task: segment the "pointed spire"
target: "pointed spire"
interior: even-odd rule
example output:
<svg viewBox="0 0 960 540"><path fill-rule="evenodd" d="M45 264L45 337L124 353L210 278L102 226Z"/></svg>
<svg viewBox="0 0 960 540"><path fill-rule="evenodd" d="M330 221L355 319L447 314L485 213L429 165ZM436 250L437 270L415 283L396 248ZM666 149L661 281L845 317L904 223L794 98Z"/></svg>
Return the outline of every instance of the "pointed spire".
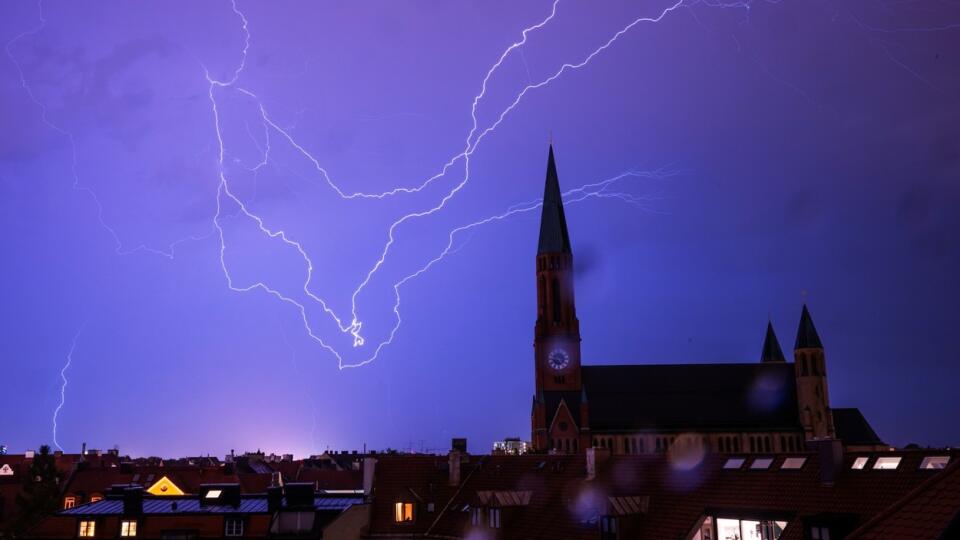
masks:
<svg viewBox="0 0 960 540"><path fill-rule="evenodd" d="M768 321L768 324L762 350L761 358L761 362L784 362L786 361L780 345L770 321Z"/></svg>
<svg viewBox="0 0 960 540"><path fill-rule="evenodd" d="M822 350L823 346L814 325L806 304L803 307L795 345L795 349L812 348L818 348Z"/></svg>
<svg viewBox="0 0 960 540"><path fill-rule="evenodd" d="M551 143L549 152L546 179L542 211L538 253L570 253L571 249L555 162L553 148Z"/></svg>

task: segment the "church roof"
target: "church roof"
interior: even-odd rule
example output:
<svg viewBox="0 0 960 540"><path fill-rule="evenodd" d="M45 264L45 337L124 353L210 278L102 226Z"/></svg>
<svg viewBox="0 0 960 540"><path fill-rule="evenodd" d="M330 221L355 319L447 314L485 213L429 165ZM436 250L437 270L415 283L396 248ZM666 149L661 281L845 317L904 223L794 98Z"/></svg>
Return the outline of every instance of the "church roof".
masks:
<svg viewBox="0 0 960 540"><path fill-rule="evenodd" d="M804 304L802 311L801 318L796 339L795 349L810 348L824 348L816 330L806 305Z"/></svg>
<svg viewBox="0 0 960 540"><path fill-rule="evenodd" d="M837 437L843 441L846 445L883 445L884 443L873 429L869 423L858 408L831 408L832 414Z"/></svg>
<svg viewBox="0 0 960 540"><path fill-rule="evenodd" d="M549 149L548 161L542 211L538 253L570 253L571 249L568 231L564 212L552 144Z"/></svg>
<svg viewBox="0 0 960 540"><path fill-rule="evenodd" d="M717 431L730 430L753 431L787 429L799 429L800 424L797 412L794 365L785 363L582 366L582 376L589 398L590 428L595 431L623 431L646 430L669 431Z"/></svg>
<svg viewBox="0 0 960 540"><path fill-rule="evenodd" d="M768 321L765 339L763 345L761 357L761 362L785 362L785 358L773 328L772 323Z"/></svg>

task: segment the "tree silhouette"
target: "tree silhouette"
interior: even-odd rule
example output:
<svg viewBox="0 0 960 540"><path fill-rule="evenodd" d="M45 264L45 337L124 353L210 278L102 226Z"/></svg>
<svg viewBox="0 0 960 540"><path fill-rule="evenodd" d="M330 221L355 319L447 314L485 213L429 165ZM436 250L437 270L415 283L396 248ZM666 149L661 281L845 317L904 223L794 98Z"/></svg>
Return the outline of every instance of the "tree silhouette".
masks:
<svg viewBox="0 0 960 540"><path fill-rule="evenodd" d="M42 445L30 464L23 476L23 487L22 492L17 494L16 503L19 508L19 515L14 525L14 532L21 534L38 523L44 518L55 513L59 507L60 483L61 478L55 466L55 461L48 445Z"/></svg>

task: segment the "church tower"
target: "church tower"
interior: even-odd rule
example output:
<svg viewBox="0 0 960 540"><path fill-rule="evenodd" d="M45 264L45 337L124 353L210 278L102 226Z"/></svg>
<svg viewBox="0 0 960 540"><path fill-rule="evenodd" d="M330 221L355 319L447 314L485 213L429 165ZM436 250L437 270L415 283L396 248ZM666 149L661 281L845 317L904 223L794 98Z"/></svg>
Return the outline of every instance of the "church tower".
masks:
<svg viewBox="0 0 960 540"><path fill-rule="evenodd" d="M533 451L575 453L589 445L590 437L586 396L582 383L579 322L576 315L573 281L573 259L559 184L552 144L549 151L538 248L536 260L537 304L534 346L535 368L535 392L531 417Z"/></svg>
<svg viewBox="0 0 960 540"><path fill-rule="evenodd" d="M834 424L829 402L824 349L806 305L804 305L798 330L794 353L798 404L801 422L807 440L835 438Z"/></svg>
<svg viewBox="0 0 960 540"><path fill-rule="evenodd" d="M576 316L573 281L573 259L553 152L552 144L549 151L538 248L536 259L537 301L537 316L535 328L535 341L536 385L538 393L544 391L570 391L577 392L581 390L579 321Z"/></svg>

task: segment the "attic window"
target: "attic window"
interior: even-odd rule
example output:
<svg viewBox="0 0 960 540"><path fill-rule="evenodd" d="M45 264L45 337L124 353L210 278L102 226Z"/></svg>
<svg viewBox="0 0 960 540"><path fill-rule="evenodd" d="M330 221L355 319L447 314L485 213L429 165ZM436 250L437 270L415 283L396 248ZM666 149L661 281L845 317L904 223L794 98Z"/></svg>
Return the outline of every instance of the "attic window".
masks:
<svg viewBox="0 0 960 540"><path fill-rule="evenodd" d="M902 458L900 457L878 457L872 469L879 470L893 470L897 469L899 465Z"/></svg>
<svg viewBox="0 0 960 540"><path fill-rule="evenodd" d="M763 457L765 458L758 458L754 459L750 466L750 470L764 470L769 469L772 464L774 458Z"/></svg>
<svg viewBox="0 0 960 540"><path fill-rule="evenodd" d="M856 458L852 464L851 469L857 470L861 470L865 468L869 458L860 456Z"/></svg>
<svg viewBox="0 0 960 540"><path fill-rule="evenodd" d="M950 460L949 456L928 456L924 457L919 467L921 469L945 469Z"/></svg>
<svg viewBox="0 0 960 540"><path fill-rule="evenodd" d="M211 489L205 494L205 498L208 499L216 499L220 497L222 493L222 490L216 489Z"/></svg>
<svg viewBox="0 0 960 540"><path fill-rule="evenodd" d="M63 508L66 509L70 509L75 507L76 505L76 498L72 496L69 496L64 498L64 504Z"/></svg>
<svg viewBox="0 0 960 540"><path fill-rule="evenodd" d="M414 521L414 504L411 502L397 502L395 505L395 522L400 523L410 523Z"/></svg>
<svg viewBox="0 0 960 540"><path fill-rule="evenodd" d="M741 468L745 462L745 458L730 458L723 464L723 469L732 470Z"/></svg>
<svg viewBox="0 0 960 540"><path fill-rule="evenodd" d="M787 457L781 466L781 470L796 470L801 469L804 465L807 458L803 457Z"/></svg>

